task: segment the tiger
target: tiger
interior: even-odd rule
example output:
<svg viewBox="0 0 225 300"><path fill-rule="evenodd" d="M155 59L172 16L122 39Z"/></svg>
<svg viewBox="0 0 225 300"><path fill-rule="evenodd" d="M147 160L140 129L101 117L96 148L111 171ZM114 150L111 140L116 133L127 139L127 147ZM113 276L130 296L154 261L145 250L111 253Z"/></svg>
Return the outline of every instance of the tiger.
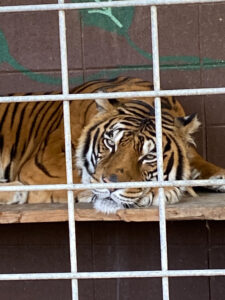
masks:
<svg viewBox="0 0 225 300"><path fill-rule="evenodd" d="M82 100L70 101L71 142L73 166L73 183L105 183L147 181L158 181L154 98L148 97L129 99L123 98L107 99L99 99L93 100ZM52 101L44 102L35 102L0 103L0 185L25 185L62 184L66 183L65 152L63 113L62 101ZM199 129L200 123L196 114L186 115L180 102L174 97L161 97L162 123L163 177L165 181L196 179L225 178L225 169L208 162L197 152L193 135ZM74 191L74 198L76 202L91 202L96 210L105 213L116 213L118 209L149 207L153 205L159 205L159 188L110 188ZM141 78L122 77L98 80L85 83L71 90L69 94L108 92L144 91L154 90L153 84ZM0 192L0 204L49 203L58 203L67 201L67 193L62 190L49 191L14 192ZM186 190L195 195L192 189L183 187L164 187L165 204L178 203ZM219 186L209 186L210 190L225 192L225 185ZM61 92L52 92L52 96Z"/></svg>

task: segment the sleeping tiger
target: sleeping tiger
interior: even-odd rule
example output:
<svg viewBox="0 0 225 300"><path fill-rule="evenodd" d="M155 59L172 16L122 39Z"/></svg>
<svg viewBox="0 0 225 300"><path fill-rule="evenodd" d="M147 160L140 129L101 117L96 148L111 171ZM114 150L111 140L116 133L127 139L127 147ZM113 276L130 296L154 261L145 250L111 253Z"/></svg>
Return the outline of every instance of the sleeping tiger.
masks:
<svg viewBox="0 0 225 300"><path fill-rule="evenodd" d="M73 183L96 183L144 181L157 181L156 141L154 105L154 98L142 98L140 99L101 99L70 102L73 163ZM16 103L0 104L0 177L1 185L54 184L66 183L64 136L62 102L30 102L28 103ZM162 105L162 128L163 140L164 180L173 180L217 178L225 178L225 170L206 161L196 152L192 135L198 128L200 124L195 114L186 116L180 103L174 97L162 97L161 101ZM73 192L77 202L92 202L97 210L107 213L113 213L122 208L139 207L148 207L152 205L158 205L158 188L139 188L109 189L105 188L85 191ZM120 91L146 91L152 89L151 83L137 78L120 77L112 80L99 80L86 83L72 90L71 93L115 92ZM39 191L37 192L14 192L0 193L0 203L11 204L15 203L62 202L66 201L66 191ZM178 202L186 188L180 187L166 187L165 192L165 203L174 203ZM211 190L225 191L225 186L210 186Z"/></svg>

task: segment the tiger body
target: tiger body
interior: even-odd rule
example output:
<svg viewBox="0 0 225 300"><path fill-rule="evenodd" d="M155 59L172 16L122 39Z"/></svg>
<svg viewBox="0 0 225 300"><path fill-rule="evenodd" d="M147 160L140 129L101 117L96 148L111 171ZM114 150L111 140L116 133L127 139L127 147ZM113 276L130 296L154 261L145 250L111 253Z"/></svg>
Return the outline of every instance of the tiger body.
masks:
<svg viewBox="0 0 225 300"><path fill-rule="evenodd" d="M71 117L71 134L73 161L73 177L74 183L120 182L133 181L157 181L156 136L155 127L154 98L132 99L126 99L71 101L70 105ZM14 103L0 104L0 178L1 184L53 184L66 183L63 108L62 102L29 102L27 103ZM196 178L223 177L225 173L223 169L207 162L196 152L191 134L199 128L199 123L195 115L186 116L180 103L172 97L162 98L162 127L164 170L164 180L176 180L191 179L194 173ZM75 192L75 196L80 201L93 201L96 209L107 213L114 212L119 208L130 207L147 207L158 203L158 188L128 188L126 189L94 189L90 191ZM124 91L145 91L153 89L149 82L134 78L119 77L113 80L104 80L89 82L74 89L71 93L113 92ZM66 191L39 191L41 192L20 193L0 194L1 203L14 203L61 202L66 201ZM168 203L178 202L185 188L171 187L165 189L165 198Z"/></svg>

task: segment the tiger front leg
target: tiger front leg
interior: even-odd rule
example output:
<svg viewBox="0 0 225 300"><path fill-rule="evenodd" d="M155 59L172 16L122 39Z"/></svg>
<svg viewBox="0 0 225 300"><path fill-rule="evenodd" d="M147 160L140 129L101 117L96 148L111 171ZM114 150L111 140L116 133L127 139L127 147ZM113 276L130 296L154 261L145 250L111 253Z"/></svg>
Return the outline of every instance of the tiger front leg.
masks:
<svg viewBox="0 0 225 300"><path fill-rule="evenodd" d="M168 187L164 188L164 200L166 204L173 204L179 202L183 192L180 187ZM152 205L155 206L159 206L159 188L152 188L146 195L146 196L142 198L139 204L139 205L143 207L147 207Z"/></svg>
<svg viewBox="0 0 225 300"><path fill-rule="evenodd" d="M206 188L213 191L218 192L224 193L225 191L225 183L222 185L214 185L206 186ZM221 170L217 172L208 179L221 179L225 180L225 170L223 169L221 169Z"/></svg>
<svg viewBox="0 0 225 300"><path fill-rule="evenodd" d="M94 194L93 193L91 190L82 190L75 193L75 198L77 203L89 203L93 201Z"/></svg>
<svg viewBox="0 0 225 300"><path fill-rule="evenodd" d="M225 179L225 169L218 166L205 160L201 155L199 155L194 147L191 147L189 153L192 173L191 175L192 179ZM206 186L206 188L216 192L225 192L225 183L222 185L212 185Z"/></svg>
<svg viewBox="0 0 225 300"><path fill-rule="evenodd" d="M26 191L9 191L11 192L6 191L2 191L1 193L0 191L0 204L9 204L7 205L14 204L23 204L27 202L28 198L28 192ZM3 183L5 182L0 183L0 186L19 186L23 185L22 183L18 181L13 181L15 182Z"/></svg>

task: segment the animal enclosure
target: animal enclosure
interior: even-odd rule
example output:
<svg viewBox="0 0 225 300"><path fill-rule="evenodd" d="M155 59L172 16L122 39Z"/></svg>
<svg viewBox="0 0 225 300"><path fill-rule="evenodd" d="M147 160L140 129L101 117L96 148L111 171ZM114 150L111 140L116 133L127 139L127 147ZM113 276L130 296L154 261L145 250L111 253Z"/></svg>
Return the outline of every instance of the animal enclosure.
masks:
<svg viewBox="0 0 225 300"><path fill-rule="evenodd" d="M202 127L196 138L199 151L210 161L225 168L224 147L224 117L221 113L224 109L223 95L225 91L224 82L224 15L225 7L223 1L184 1L180 0L156 1L86 1L57 1L25 1L21 2L8 0L0 8L0 73L1 101L11 101L64 100L64 105L66 149L67 185L57 187L68 190L69 240L57 241L57 247L52 250L55 256L52 267L46 261L45 268L29 269L24 268L25 263L15 271L5 268L0 277L1 283L7 280L6 287L20 286L26 280L36 280L33 284L40 284L40 290L25 297L39 300L42 281L37 280L49 280L44 282L45 287L52 285L53 299L62 299L64 288L68 299L136 299L136 294L141 299L145 299L149 295L154 295L154 299L180 299L179 297L190 299L223 299L223 277L225 273L223 266L224 254L220 246L221 264L217 264L217 258L209 253L211 248L220 244L215 228L222 237L223 229L215 222L190 222L190 228L199 230L190 242L189 246L194 244L203 234L202 241L198 245L204 253L204 261L191 267L169 262L177 259L170 247L168 260L166 225L166 218L162 188L159 210L159 231L154 223L136 225L138 229L157 240L157 246L146 246L145 237L135 242L134 252L142 243L145 248L158 254L146 270L142 259L142 268L137 264L132 265L133 259L138 262L138 256L147 255L144 250L123 264L117 256L115 265L110 265L117 254L122 256L124 243L127 236L127 245L132 242L132 229L136 238L139 234L135 228L135 224L111 223L106 225L108 231L112 231L112 236L105 234L109 241L103 239L100 227L105 227L100 223L78 225L78 236L81 242L79 251L87 251L87 256L80 256L84 262L77 262L76 249L73 194L72 190L78 187L72 183L72 162L70 144L69 101L77 97L69 94L69 87L97 78L110 78L120 75L136 76L154 82L154 90L148 94L156 98L156 114L158 138L158 167L159 187L164 187L169 183L163 182L160 116L160 96L179 95L187 113L197 112L202 123ZM182 236L186 232L191 236L187 223L183 222L180 230L174 228L178 223L169 223L173 237L184 243ZM199 295L196 288L191 289L190 295L185 289L179 290L180 276L190 282L191 287L195 281L201 283L203 294ZM46 93L40 97L32 95L7 97L10 93L47 92L62 89L62 95L50 96ZM54 229L63 235L66 231L66 224L49 224L49 234L53 235ZM171 185L209 185L211 181L191 181L178 183L172 181ZM66 251L59 251L59 256L63 253L67 266L63 268L61 262L56 266L58 247L65 247ZM13 237L18 229L25 233L27 229L25 225L8 225ZM111 259L102 266L97 251L105 253L104 249ZM20 190L36 190L46 188L58 188L47 186L22 186ZM86 258L92 259L95 254L99 258L86 269ZM56 296L54 293L55 285L54 280L59 281L62 289ZM91 254L85 245L96 245ZM115 94L105 95L97 94L97 97L108 97L115 98ZM23 246L32 238L32 231L27 230L29 236ZM135 283L133 293L130 291L132 279ZM119 237L120 229L129 232ZM43 224L40 227L43 233L48 224ZM10 299L9 292L5 291L5 300ZM38 236L37 230L38 225L31 225ZM213 184L224 184L224 181L214 181ZM113 252L113 243L120 246ZM141 93L136 93L131 96L140 97ZM145 292L137 294L140 287ZM206 262L213 257L215 262ZM15 283L9 280L24 280ZM72 293L68 290L71 281ZM101 294L102 285L106 294ZM92 235L87 231L92 227ZM177 243L172 240L172 248ZM209 233L205 228L213 229ZM157 287L152 292L152 286ZM8 243L14 241L9 238ZM79 280L79 294L77 280Z"/></svg>

